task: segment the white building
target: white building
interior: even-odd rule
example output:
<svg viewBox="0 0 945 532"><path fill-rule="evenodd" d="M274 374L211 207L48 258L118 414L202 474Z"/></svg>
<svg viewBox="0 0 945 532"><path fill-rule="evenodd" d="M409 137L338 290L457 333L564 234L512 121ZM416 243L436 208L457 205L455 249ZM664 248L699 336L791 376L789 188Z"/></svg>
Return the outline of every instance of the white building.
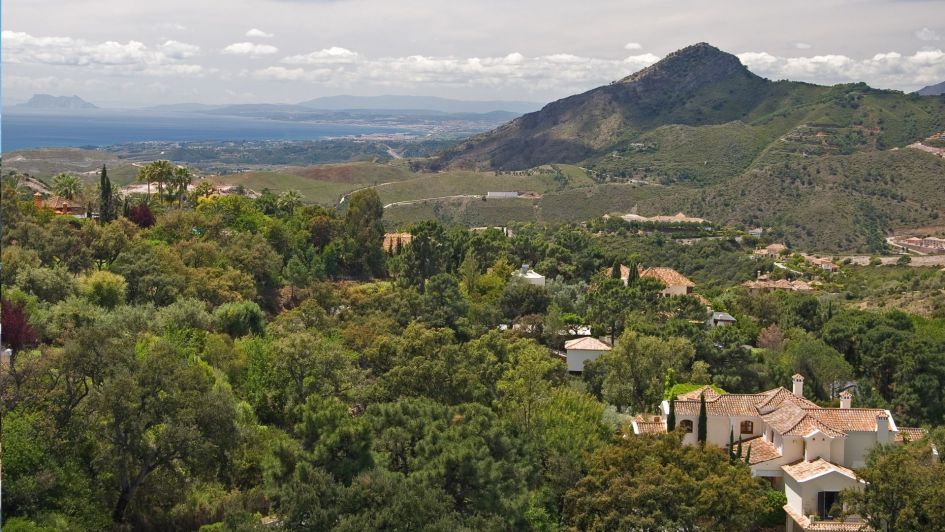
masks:
<svg viewBox="0 0 945 532"><path fill-rule="evenodd" d="M523 280L527 283L539 286L545 286L545 276L542 275L530 269L528 264L523 264L521 268L513 273L513 276L517 277Z"/></svg>
<svg viewBox="0 0 945 532"><path fill-rule="evenodd" d="M569 372L582 372L587 361L596 359L604 353L611 350L611 347L605 343L593 337L590 336L569 340L565 342L567 366Z"/></svg>
<svg viewBox="0 0 945 532"><path fill-rule="evenodd" d="M837 494L844 489L858 487L860 483L850 469L864 467L868 452L876 445L913 440L923 437L925 429L897 427L889 410L872 408L852 408L852 396L847 392L841 393L841 408L822 408L803 397L804 376L794 375L792 392L782 387L755 394L719 394L708 386L677 396L673 404L676 420L676 430L683 432L683 443L696 444L701 395L705 397L707 417L707 442L726 448L733 434L736 442L741 441L743 457L748 459L753 475L767 478L775 488L784 488L789 501L784 510L788 513L788 531L813 530L847 530L843 528L822 528L831 522L830 508ZM633 424L636 434L665 432L671 402L663 400L660 416ZM848 516L846 524L852 524Z"/></svg>

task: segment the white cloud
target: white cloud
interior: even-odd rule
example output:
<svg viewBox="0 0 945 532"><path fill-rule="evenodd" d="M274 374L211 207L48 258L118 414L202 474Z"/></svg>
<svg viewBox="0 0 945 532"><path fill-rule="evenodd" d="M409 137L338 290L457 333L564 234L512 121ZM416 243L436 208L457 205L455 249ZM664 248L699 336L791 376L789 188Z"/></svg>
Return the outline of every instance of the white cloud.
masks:
<svg viewBox="0 0 945 532"><path fill-rule="evenodd" d="M627 50L640 50L644 47L639 43L637 42L628 42L628 43L624 45L624 49Z"/></svg>
<svg viewBox="0 0 945 532"><path fill-rule="evenodd" d="M252 28L245 33L245 37L266 38L273 38L275 34L266 32L257 28Z"/></svg>
<svg viewBox="0 0 945 532"><path fill-rule="evenodd" d="M278 48L272 45L258 44L248 42L232 43L225 47L222 51L224 54L239 55L254 57L260 57L266 55L270 55L278 52Z"/></svg>
<svg viewBox="0 0 945 532"><path fill-rule="evenodd" d="M168 41L153 49L138 41L129 41L125 43L110 41L95 43L68 37L37 37L24 32L15 32L7 30L2 32L3 62L9 63L88 67L99 68L113 72L137 72L156 75L201 73L202 69L201 65L185 64L179 61L192 56L200 50L198 46L176 41Z"/></svg>
<svg viewBox="0 0 945 532"><path fill-rule="evenodd" d="M191 57L195 55L199 52L199 46L172 40L168 40L158 48L171 59L183 59Z"/></svg>
<svg viewBox="0 0 945 532"><path fill-rule="evenodd" d="M940 35L934 30L927 27L924 27L915 31L915 35L919 40L926 41L938 41L942 39Z"/></svg>
<svg viewBox="0 0 945 532"><path fill-rule="evenodd" d="M939 82L945 78L945 53L941 50L923 50L910 55L905 55L894 51L876 54L869 59L855 59L844 55L834 54L803 57L780 57L764 52L750 52L738 54L739 59L750 69L757 74L776 79L787 79L827 84L867 81L872 85L880 87L899 87L918 86Z"/></svg>
<svg viewBox="0 0 945 532"><path fill-rule="evenodd" d="M320 64L343 63L353 63L359 59L359 54L343 47L332 46L332 47L305 54L294 55L283 58L282 62L288 64Z"/></svg>
<svg viewBox="0 0 945 532"><path fill-rule="evenodd" d="M811 44L804 42L795 42L793 46L795 47L793 48L804 50L809 49L813 46Z"/></svg>

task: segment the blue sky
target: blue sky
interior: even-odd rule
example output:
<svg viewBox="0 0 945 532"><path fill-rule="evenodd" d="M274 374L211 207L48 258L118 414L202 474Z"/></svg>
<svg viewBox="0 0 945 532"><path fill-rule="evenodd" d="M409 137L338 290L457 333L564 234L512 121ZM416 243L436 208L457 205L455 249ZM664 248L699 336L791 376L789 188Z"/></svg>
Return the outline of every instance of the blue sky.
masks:
<svg viewBox="0 0 945 532"><path fill-rule="evenodd" d="M621 78L688 44L705 41L738 55L747 66L760 75L829 84L863 80L877 87L910 91L945 79L945 1L825 0L815 2L615 0L582 2L550 0L435 2L423 0L378 1L374 0L163 0L157 3L120 0L3 0L3 88L5 103L23 101L35 92L81 96L100 105L131 106L194 101L207 103L292 102L333 94L423 94L468 99L516 99L548 101Z"/></svg>

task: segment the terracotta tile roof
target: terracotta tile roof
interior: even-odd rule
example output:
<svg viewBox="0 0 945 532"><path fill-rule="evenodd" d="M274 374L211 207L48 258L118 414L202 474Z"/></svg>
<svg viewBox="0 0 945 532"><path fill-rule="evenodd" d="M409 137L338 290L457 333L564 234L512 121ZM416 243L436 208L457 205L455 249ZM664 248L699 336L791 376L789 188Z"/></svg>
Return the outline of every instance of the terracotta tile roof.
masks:
<svg viewBox="0 0 945 532"><path fill-rule="evenodd" d="M666 427L662 419L654 421L652 417L645 419L639 416L632 422L634 433L638 435L653 434L659 434L666 433Z"/></svg>
<svg viewBox="0 0 945 532"><path fill-rule="evenodd" d="M774 281L763 279L761 280L752 280L742 283L743 286L749 289L772 290L803 291L801 292L811 291L812 287L808 282L798 280L792 281L784 279Z"/></svg>
<svg viewBox="0 0 945 532"><path fill-rule="evenodd" d="M724 394L710 401L707 396L706 405L707 414L711 416L738 416L743 417L758 416L758 411L755 405L759 398L759 394ZM677 415L695 416L699 414L700 403L698 399L691 400L676 401L675 408Z"/></svg>
<svg viewBox="0 0 945 532"><path fill-rule="evenodd" d="M742 451L741 458L747 457L749 446L751 449L751 453L749 465L753 465L782 457L781 453L774 445L767 441L761 436L757 436L746 440L742 440ZM735 449L737 452L737 442Z"/></svg>
<svg viewBox="0 0 945 532"><path fill-rule="evenodd" d="M832 463L820 458L813 461L802 461L781 466L781 469L788 475L799 482L804 482L832 472L836 472L855 480L857 479L856 474L850 469Z"/></svg>
<svg viewBox="0 0 945 532"><path fill-rule="evenodd" d="M847 409L833 408L816 408L805 408L807 412L820 421L838 430L846 431L873 432L877 431L876 418L881 415L888 416L886 410L869 408L851 408Z"/></svg>
<svg viewBox="0 0 945 532"><path fill-rule="evenodd" d="M758 404L759 413L766 414L780 407L785 404L791 404L803 408L820 408L816 404L802 397L797 396L790 391L782 387L764 392L759 395L766 395L766 399Z"/></svg>
<svg viewBox="0 0 945 532"><path fill-rule="evenodd" d="M574 339L565 342L565 348L568 350L579 350L602 351L607 351L611 350L611 346L593 337L582 337Z"/></svg>
<svg viewBox="0 0 945 532"><path fill-rule="evenodd" d="M651 267L653 268L648 268L641 273L640 277L651 277L659 280L668 286L680 285L687 286L696 286L693 282L672 268L660 267Z"/></svg>
<svg viewBox="0 0 945 532"><path fill-rule="evenodd" d="M911 427L898 427L898 431L896 435L895 440L900 442L908 440L909 441L915 441L920 440L928 436L928 432L925 428Z"/></svg>
<svg viewBox="0 0 945 532"><path fill-rule="evenodd" d="M408 244L412 241L412 234L408 232L401 233L385 233L382 248L385 251L396 249L398 240L400 241L400 245L404 246Z"/></svg>
<svg viewBox="0 0 945 532"><path fill-rule="evenodd" d="M783 509L804 531L845 532L865 532L874 530L859 518L851 516L844 521L837 521L833 520L825 521L820 520L812 522L807 516L802 515L795 509L789 505L784 505Z"/></svg>
<svg viewBox="0 0 945 532"><path fill-rule="evenodd" d="M705 385L689 392L676 395L676 400L692 400L699 401L700 396L704 394L707 401L712 401L716 399L721 395L709 385Z"/></svg>

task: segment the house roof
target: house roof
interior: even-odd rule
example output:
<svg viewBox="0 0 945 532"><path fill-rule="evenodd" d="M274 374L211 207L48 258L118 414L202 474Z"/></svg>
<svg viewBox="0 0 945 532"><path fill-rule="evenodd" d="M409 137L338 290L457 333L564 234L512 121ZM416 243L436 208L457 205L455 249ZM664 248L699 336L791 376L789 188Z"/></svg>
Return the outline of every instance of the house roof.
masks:
<svg viewBox="0 0 945 532"><path fill-rule="evenodd" d="M928 432L925 428L911 427L898 427L898 431L895 440L900 442L908 440L909 441L915 441L920 440L928 436Z"/></svg>
<svg viewBox="0 0 945 532"><path fill-rule="evenodd" d="M805 482L830 473L838 473L856 481L856 474L850 469L829 462L821 458L812 461L802 461L781 466L781 469L790 477L799 482Z"/></svg>
<svg viewBox="0 0 945 532"><path fill-rule="evenodd" d="M659 280L668 286L680 285L687 286L696 286L693 282L672 268L662 267L652 267L644 270L640 275L642 277L647 277L654 278Z"/></svg>
<svg viewBox="0 0 945 532"><path fill-rule="evenodd" d="M565 348L568 350L578 350L601 351L607 351L611 350L611 346L593 337L588 336L565 341Z"/></svg>
<svg viewBox="0 0 945 532"><path fill-rule="evenodd" d="M667 432L666 427L662 419L656 421L643 419L643 418L639 416L632 422L634 433L637 434L661 434Z"/></svg>
<svg viewBox="0 0 945 532"><path fill-rule="evenodd" d="M790 518L796 522L804 532L850 532L871 531L873 529L867 525L859 518L853 516L847 517L844 521L824 520L811 521L809 517L803 515L789 504L785 504L783 508Z"/></svg>
<svg viewBox="0 0 945 532"><path fill-rule="evenodd" d="M782 457L781 452L772 444L768 442L761 436L757 436L749 439L742 440L742 451L741 458L744 459L748 454L748 449L751 449L749 465L753 465ZM735 449L737 452L737 443Z"/></svg>
<svg viewBox="0 0 945 532"><path fill-rule="evenodd" d="M866 408L851 408L847 409L835 408L824 408L817 407L813 408L807 408L804 410L820 421L830 426L844 431L873 432L877 431L876 419L880 416L888 416L887 411L882 409ZM892 425L889 430L893 430Z"/></svg>
<svg viewBox="0 0 945 532"><path fill-rule="evenodd" d="M729 321L734 322L737 320L732 316L725 312L713 312L712 317L712 321Z"/></svg>
<svg viewBox="0 0 945 532"><path fill-rule="evenodd" d="M692 400L699 401L700 396L705 395L707 401L711 401L717 399L721 394L714 389L711 385L704 385L694 390L684 393L679 394L676 396L676 400Z"/></svg>

